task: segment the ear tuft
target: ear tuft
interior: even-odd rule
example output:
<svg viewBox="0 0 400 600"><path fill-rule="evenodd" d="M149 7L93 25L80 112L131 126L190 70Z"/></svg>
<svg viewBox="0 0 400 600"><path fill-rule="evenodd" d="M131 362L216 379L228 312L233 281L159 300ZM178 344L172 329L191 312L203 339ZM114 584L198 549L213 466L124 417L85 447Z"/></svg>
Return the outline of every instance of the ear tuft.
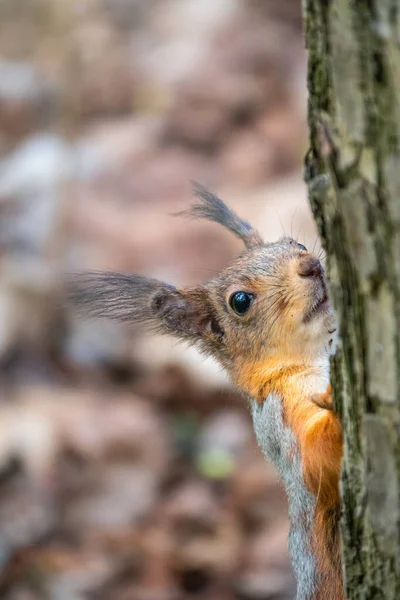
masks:
<svg viewBox="0 0 400 600"><path fill-rule="evenodd" d="M150 308L152 298L156 295L161 297L176 290L175 287L162 282L139 275L110 272L84 272L71 276L67 286L67 294L70 306L83 316L109 318L124 322L139 323L154 325L154 315Z"/></svg>
<svg viewBox="0 0 400 600"><path fill-rule="evenodd" d="M220 224L233 233L243 241L247 247L252 247L262 245L263 241L258 231L251 226L248 222L241 218L232 210L218 197L210 192L199 183L193 182L194 192L199 202L194 203L191 208L178 214L194 218L203 218Z"/></svg>

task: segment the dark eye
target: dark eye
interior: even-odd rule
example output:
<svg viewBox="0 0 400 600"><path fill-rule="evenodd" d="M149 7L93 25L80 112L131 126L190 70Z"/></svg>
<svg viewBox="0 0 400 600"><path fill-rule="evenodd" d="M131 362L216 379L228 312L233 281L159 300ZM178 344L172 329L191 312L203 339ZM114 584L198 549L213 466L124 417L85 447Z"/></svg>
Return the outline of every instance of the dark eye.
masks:
<svg viewBox="0 0 400 600"><path fill-rule="evenodd" d="M300 249L307 252L307 248L302 244L299 243L297 244Z"/></svg>
<svg viewBox="0 0 400 600"><path fill-rule="evenodd" d="M232 294L229 300L229 304L236 314L240 315L244 315L249 309L253 301L254 297L252 294L243 291L239 291Z"/></svg>

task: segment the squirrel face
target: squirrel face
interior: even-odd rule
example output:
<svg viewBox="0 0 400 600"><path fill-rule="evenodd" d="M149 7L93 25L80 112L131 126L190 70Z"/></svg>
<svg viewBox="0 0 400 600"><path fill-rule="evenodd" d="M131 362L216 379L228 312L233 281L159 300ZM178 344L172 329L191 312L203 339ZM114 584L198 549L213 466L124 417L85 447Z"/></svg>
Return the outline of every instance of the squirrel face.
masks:
<svg viewBox="0 0 400 600"><path fill-rule="evenodd" d="M312 361L329 354L336 326L334 314L328 297L325 273L319 260L308 252L306 248L290 238L285 237L274 243L267 243L247 250L223 272L205 286L204 293L213 321L209 334L210 350L229 370L236 370L239 362L252 360L256 363L276 357L291 364L307 360ZM214 338L219 331L218 346Z"/></svg>
<svg viewBox="0 0 400 600"><path fill-rule="evenodd" d="M204 285L179 289L171 285L141 276L112 273L97 273L81 274L73 279L70 297L75 305L90 315L111 317L125 322L142 323L157 331L172 334L196 346L219 361L235 379L235 374L243 370L244 363L251 368L274 359L286 364L311 363L328 356L335 329L335 320L328 296L324 270L319 260L293 239L285 237L275 243L266 243L257 231L233 212L217 197L198 185L195 189L199 202L184 214L208 219L223 225L244 241L246 249L236 260L221 273Z"/></svg>

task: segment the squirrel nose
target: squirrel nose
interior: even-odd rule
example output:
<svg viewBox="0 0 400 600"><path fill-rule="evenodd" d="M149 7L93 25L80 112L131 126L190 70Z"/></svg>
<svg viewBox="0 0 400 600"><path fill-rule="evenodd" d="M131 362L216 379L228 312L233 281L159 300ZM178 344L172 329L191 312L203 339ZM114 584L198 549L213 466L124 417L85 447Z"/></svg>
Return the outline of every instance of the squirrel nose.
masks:
<svg viewBox="0 0 400 600"><path fill-rule="evenodd" d="M320 261L316 258L309 256L299 258L298 274L303 277L320 277L323 271Z"/></svg>

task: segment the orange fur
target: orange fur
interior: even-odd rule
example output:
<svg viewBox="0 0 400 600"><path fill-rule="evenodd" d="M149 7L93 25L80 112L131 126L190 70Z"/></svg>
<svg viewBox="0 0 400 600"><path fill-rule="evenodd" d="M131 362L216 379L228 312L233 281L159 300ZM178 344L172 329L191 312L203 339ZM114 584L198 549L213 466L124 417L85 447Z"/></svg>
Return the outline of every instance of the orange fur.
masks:
<svg viewBox="0 0 400 600"><path fill-rule="evenodd" d="M342 583L340 549L338 526L340 511L339 480L342 451L342 431L340 422L336 414L331 410L332 405L330 385L325 394L313 395L307 392L305 381L317 373L317 367L301 364L287 366L287 362L280 360L271 360L267 362L241 364L238 370L237 384L260 402L266 401L269 394L274 393L283 398L283 413L286 424L293 432L297 440L301 455L304 481L308 488L316 498L316 506L313 545L321 581L315 600L342 600L344 596Z"/></svg>
<svg viewBox="0 0 400 600"><path fill-rule="evenodd" d="M330 384L329 384L325 393L321 394L313 394L311 398L311 399L314 403L315 404L321 408L328 410L333 410L332 389Z"/></svg>

